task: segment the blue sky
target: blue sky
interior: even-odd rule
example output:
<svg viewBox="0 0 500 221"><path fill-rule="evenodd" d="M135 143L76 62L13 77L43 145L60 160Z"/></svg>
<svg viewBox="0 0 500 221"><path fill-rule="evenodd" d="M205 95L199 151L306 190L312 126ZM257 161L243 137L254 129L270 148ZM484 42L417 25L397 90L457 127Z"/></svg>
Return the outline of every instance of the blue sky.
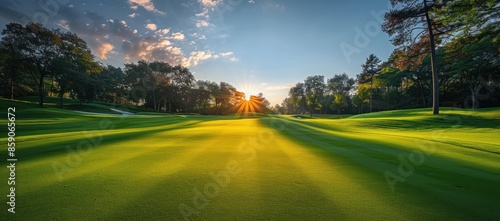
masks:
<svg viewBox="0 0 500 221"><path fill-rule="evenodd" d="M311 75L324 75L327 79L336 74L346 73L354 78L361 70L361 65L369 54L373 53L382 59L386 59L393 49L388 36L380 30L384 12L389 9L389 0L315 1L259 0L168 0L81 1L61 0L27 1L3 0L0 6L0 24L3 28L9 22L39 21L52 28L58 28L76 33L88 42L98 60L106 64L122 67L124 63L135 62L140 59L151 60L160 60L189 67L198 80L223 81L228 82L247 94L255 94L262 92L273 104L280 103L286 97L290 87Z"/></svg>

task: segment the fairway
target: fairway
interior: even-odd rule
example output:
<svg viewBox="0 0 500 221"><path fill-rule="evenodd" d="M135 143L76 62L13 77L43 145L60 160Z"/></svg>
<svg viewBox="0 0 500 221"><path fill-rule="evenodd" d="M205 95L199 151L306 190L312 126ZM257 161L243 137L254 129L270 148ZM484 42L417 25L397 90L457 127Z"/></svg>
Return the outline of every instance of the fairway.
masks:
<svg viewBox="0 0 500 221"><path fill-rule="evenodd" d="M151 116L120 116L84 114L54 108L34 109L18 108L17 117L16 215L11 219L20 220L216 220L482 220L494 220L500 216L500 146L498 138L500 131L500 109L486 109L479 111L444 109L440 116L431 116L429 109L422 109L375 113L343 119L300 119L290 116L275 116L247 119L235 119L231 117L182 116L167 115ZM8 178L8 170L4 165L1 170L2 177ZM10 216L4 202L1 217ZM8 190L6 183L2 181L2 194ZM4 147L1 152L4 163L7 152ZM2 132L2 145L6 144L6 134Z"/></svg>

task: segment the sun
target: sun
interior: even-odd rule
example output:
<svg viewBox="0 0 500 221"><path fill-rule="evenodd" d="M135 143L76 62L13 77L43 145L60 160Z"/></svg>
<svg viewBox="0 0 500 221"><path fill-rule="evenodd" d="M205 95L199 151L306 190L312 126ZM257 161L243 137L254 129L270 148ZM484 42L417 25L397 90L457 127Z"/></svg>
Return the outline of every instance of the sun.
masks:
<svg viewBox="0 0 500 221"><path fill-rule="evenodd" d="M245 93L245 97L241 100L235 105L231 108L231 111L235 111L237 117L245 118L258 116L257 115L260 113L264 113L264 108L263 110L264 104L262 98L249 93L249 94Z"/></svg>
<svg viewBox="0 0 500 221"><path fill-rule="evenodd" d="M251 97L250 99L246 100L241 100L239 103L232 107L232 110L236 110L236 116L243 117L243 118L252 117L257 115L257 113L263 113L264 111L262 108L262 101L257 97Z"/></svg>
<svg viewBox="0 0 500 221"><path fill-rule="evenodd" d="M248 117L255 116L259 113L264 113L262 99L259 97L257 97L262 90L265 85L263 82L259 84L254 82L248 81L244 81L236 85L239 91L244 92L244 97L239 103L232 107L233 111L235 111L237 116L242 117Z"/></svg>
<svg viewBox="0 0 500 221"><path fill-rule="evenodd" d="M248 101L250 100L251 96L257 96L259 93L259 89L255 86L257 85L253 84L247 83L248 84L240 85L239 84L238 89L242 91L245 95L244 99Z"/></svg>

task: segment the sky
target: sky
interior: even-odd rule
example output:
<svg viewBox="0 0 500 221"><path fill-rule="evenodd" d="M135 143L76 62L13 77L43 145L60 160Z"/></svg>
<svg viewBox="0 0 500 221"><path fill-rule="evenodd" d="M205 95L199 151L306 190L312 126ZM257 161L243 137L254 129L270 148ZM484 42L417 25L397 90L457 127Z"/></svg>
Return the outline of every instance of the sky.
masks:
<svg viewBox="0 0 500 221"><path fill-rule="evenodd" d="M189 68L197 80L223 81L231 84L248 96L262 93L273 105L281 103L287 96L290 87L312 75L323 75L326 79L331 78L336 74L346 73L353 78L361 72L361 65L370 54L374 54L384 61L394 49L388 35L381 30L384 13L390 9L389 0L353 0L349 1L331 0L151 0L96 1L56 0L0 0L0 25L2 29L10 22L25 24L29 22L39 22L50 28L57 28L75 33L87 42L97 59L103 63L123 68L125 63L134 63L141 59L150 61L159 60L175 65L180 64Z"/></svg>

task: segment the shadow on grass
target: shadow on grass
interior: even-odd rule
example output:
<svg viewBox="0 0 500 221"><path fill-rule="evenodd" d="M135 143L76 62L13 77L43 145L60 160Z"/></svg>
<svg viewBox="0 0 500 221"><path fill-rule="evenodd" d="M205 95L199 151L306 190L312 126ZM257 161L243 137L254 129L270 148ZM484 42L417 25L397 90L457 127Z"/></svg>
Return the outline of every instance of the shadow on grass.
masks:
<svg viewBox="0 0 500 221"><path fill-rule="evenodd" d="M416 109L402 110L386 111L366 114L356 115L350 118L354 122L358 122L360 126L372 127L393 128L416 129L420 130L458 127L479 128L500 128L500 108L469 109L449 108L442 108L439 115L432 115L431 110L427 108L428 109Z"/></svg>
<svg viewBox="0 0 500 221"><path fill-rule="evenodd" d="M465 217L474 218L475 216L490 219L500 215L494 208L500 204L500 199L495 196L500 190L500 179L497 168L487 167L482 164L464 160L451 156L447 156L440 154L430 154L425 157L424 161L421 165L413 166L414 170L409 177L403 178L403 183L397 183L396 193L405 194L398 196L404 198L419 198L418 202L426 202L416 206L423 206L429 203L437 203L450 212L456 214L461 214ZM390 188L384 177L386 170L397 174L401 163L399 156L408 158L411 151L420 149L416 147L404 147L397 143L397 138L394 142L382 141L376 141L372 139L362 139L363 134L359 134L361 139L355 139L344 136L340 133L324 133L313 129L310 125L305 125L301 122L283 119L286 123L286 127L278 133L299 144L318 156L329 158L333 165L342 162L350 166L352 175L360 173L362 178L361 182L366 182L366 188L379 192L390 192ZM500 160L498 156L486 152L478 153L473 158L479 162L487 156L489 161ZM270 119L261 119L261 124L270 126ZM457 186L462 187L466 186L467 191L458 191ZM414 140L418 142L426 142L415 138L405 138ZM407 201L416 201L412 199Z"/></svg>
<svg viewBox="0 0 500 221"><path fill-rule="evenodd" d="M392 119L379 119L375 118L358 120L352 120L352 122L356 122L355 126L370 128L398 129L421 130L446 129L451 128L463 127L475 129L477 128L498 129L500 125L500 119L471 115L449 113L436 116L431 116L412 119L396 118Z"/></svg>
<svg viewBox="0 0 500 221"><path fill-rule="evenodd" d="M123 142L129 140L134 140L144 136L151 136L152 134L182 129L188 127L193 127L198 124L203 123L203 121L196 121L194 122L186 122L183 124L168 125L162 126L157 126L152 129L145 128L141 130L130 132L120 132L120 129L117 129L118 132L106 135L110 130L101 130L89 131L89 135L91 139L87 138L83 134L75 135L75 139L52 142L43 139L39 140L41 144L36 144L26 148L20 148L16 149L16 155L23 161L29 161L39 159L42 154L45 157L53 157L70 153L65 147L70 146L74 151L80 142L87 142L92 144L92 149L100 148L100 146L111 144L118 142ZM0 154L6 158L8 151L3 149ZM52 139L60 139L68 136L63 134L59 137L55 137ZM18 146L22 146L22 142L18 142ZM100 136L102 136L101 142L98 142ZM36 139L30 142L37 142ZM91 143L93 142L98 144L96 145Z"/></svg>

